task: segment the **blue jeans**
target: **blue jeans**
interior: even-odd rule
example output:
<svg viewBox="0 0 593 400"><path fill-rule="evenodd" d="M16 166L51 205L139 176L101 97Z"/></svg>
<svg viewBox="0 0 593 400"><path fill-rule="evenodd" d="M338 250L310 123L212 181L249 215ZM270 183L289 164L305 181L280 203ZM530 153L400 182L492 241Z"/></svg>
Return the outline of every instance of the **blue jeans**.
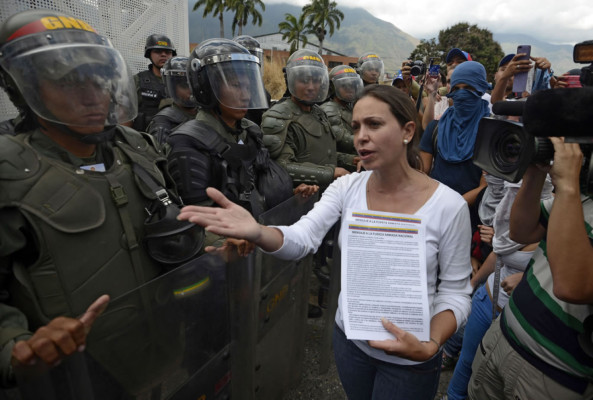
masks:
<svg viewBox="0 0 593 400"><path fill-rule="evenodd" d="M394 364L382 361L367 355L351 341L347 339L344 333L339 327L335 325L333 337L333 343L334 355L339 376L343 387L349 400L433 400L437 392L440 374L442 355L440 351L432 358L424 363L410 366Z"/></svg>
<svg viewBox="0 0 593 400"><path fill-rule="evenodd" d="M458 357L462 347L463 338L465 327L465 323L446 341L443 347L443 350L447 356L454 358Z"/></svg>
<svg viewBox="0 0 593 400"><path fill-rule="evenodd" d="M467 398L467 390L472 372L472 364L478 347L480 342L491 325L492 321L492 303L484 284L475 293L472 300L472 308L466 325L461 352L452 377L447 390L448 400L459 400Z"/></svg>

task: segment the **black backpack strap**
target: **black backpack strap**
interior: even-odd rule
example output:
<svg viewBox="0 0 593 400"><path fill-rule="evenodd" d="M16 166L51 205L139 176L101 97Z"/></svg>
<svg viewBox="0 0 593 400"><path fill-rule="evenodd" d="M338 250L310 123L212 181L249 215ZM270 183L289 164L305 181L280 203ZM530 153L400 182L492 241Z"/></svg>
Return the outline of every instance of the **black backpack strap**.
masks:
<svg viewBox="0 0 593 400"><path fill-rule="evenodd" d="M192 120L183 124L170 135L183 135L190 136L195 142L198 148L202 149L216 155L221 156L230 149L230 145L223 140L220 136L211 130L207 125L200 121L196 120Z"/></svg>
<svg viewBox="0 0 593 400"><path fill-rule="evenodd" d="M261 134L258 127L254 126L247 127L249 138L254 139L246 144L234 144L228 143L210 127L201 121L196 120L192 120L185 123L169 135L171 136L185 135L192 138L192 145L198 149L209 153L211 156L220 160L220 165L225 172L221 183L222 191L229 191L237 200L252 203L251 192L256 190L254 181L253 170L251 166L256 160L258 145L257 134ZM236 179L230 172L229 167L240 174ZM253 204L251 204L252 211L254 209Z"/></svg>

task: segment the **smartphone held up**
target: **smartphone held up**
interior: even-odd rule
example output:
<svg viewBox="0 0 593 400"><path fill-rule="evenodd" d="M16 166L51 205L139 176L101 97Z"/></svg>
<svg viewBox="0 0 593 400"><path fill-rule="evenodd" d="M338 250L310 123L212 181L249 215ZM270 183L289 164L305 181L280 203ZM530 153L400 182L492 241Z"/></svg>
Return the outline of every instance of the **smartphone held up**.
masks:
<svg viewBox="0 0 593 400"><path fill-rule="evenodd" d="M521 93L526 92L529 72L528 68L524 71L519 72L514 75L513 86L512 91L516 93ZM531 53L531 45L518 45L516 54L525 54L522 56L516 59L518 60L529 60Z"/></svg>

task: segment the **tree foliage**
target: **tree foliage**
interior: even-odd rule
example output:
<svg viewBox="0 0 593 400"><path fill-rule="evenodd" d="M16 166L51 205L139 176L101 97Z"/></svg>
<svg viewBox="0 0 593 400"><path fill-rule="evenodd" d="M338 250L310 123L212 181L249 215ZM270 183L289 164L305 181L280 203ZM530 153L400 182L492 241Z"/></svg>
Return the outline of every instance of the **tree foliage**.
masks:
<svg viewBox="0 0 593 400"><path fill-rule="evenodd" d="M229 9L229 5L230 5L228 0L197 0L193 7L192 11L197 11L200 7L204 7L203 16L205 18L210 14L214 17L218 17L219 21L220 29L220 37L223 38L224 36L224 22L223 15L225 11Z"/></svg>
<svg viewBox="0 0 593 400"><path fill-rule="evenodd" d="M307 32L315 35L319 41L319 54L322 54L323 50L323 43L329 29L329 37L333 36L335 30L340 28L340 24L344 17L343 12L338 9L336 1L326 0L312 0L312 2L302 7L303 14L307 20L306 26L307 28Z"/></svg>
<svg viewBox="0 0 593 400"><path fill-rule="evenodd" d="M305 32L307 30L305 27L305 17L302 13L298 18L291 14L287 13L285 15L285 21L278 24L279 31L282 35L282 40L286 40L291 46L290 51L292 53L301 47L301 41L304 48L308 42Z"/></svg>
<svg viewBox="0 0 593 400"><path fill-rule="evenodd" d="M430 40L421 39L420 43L417 46L412 52L409 57L409 60L422 60L428 64L430 58L434 58L435 64L440 63L444 66L444 58L446 54L444 55L442 50L440 50L435 38L431 38Z"/></svg>
<svg viewBox="0 0 593 400"><path fill-rule="evenodd" d="M500 44L493 39L493 35L489 30L480 28L476 25L471 25L466 22L460 22L439 32L438 37L438 43L435 38L428 40L421 40L421 42L412 53L410 57L413 59L422 59L428 55L441 57L441 64L444 65L446 56L449 50L453 48L458 48L469 53L474 61L480 62L485 68L487 72L487 77L489 81L493 81L493 76L498 67L498 63L504 55Z"/></svg>
<svg viewBox="0 0 593 400"><path fill-rule="evenodd" d="M481 63L486 69L489 80L491 80L498 67L498 62L505 55L499 43L494 40L492 34L489 30L480 28L476 25L471 25L465 22L461 22L451 27L440 31L438 39L440 48L445 54L452 48L456 47L470 53L473 60Z"/></svg>
<svg viewBox="0 0 593 400"><path fill-rule="evenodd" d="M259 6L265 12L265 4L260 0L231 0L229 7L230 10L235 12L232 25L233 36L235 35L235 31L238 26L238 35L242 35L242 30L245 25L247 25L249 19L251 16L251 24L261 26L263 18L261 13L257 10L256 6Z"/></svg>

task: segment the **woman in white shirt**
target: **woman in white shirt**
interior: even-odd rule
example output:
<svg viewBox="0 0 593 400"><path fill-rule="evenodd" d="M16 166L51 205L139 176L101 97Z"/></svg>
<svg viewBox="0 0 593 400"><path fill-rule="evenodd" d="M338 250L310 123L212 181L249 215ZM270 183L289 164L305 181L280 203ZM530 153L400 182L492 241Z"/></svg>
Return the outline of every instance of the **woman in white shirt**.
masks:
<svg viewBox="0 0 593 400"><path fill-rule="evenodd" d="M196 223L217 234L250 240L267 252L284 259L298 259L316 251L326 233L347 208L415 215L421 216L426 222L426 258L428 299L431 317L429 342L421 342L412 334L402 330L389 321L382 321L384 328L393 334L393 339L380 341L349 340L345 338L342 310L338 307L334 337L334 353L341 381L349 399L434 399L440 374L441 346L466 319L470 309L470 224L468 206L460 195L421 172L417 146L415 108L404 93L391 86L373 85L366 87L354 108L352 123L355 147L366 171L341 177L331 184L312 210L295 224L288 226L269 227L258 224L247 211L229 201L217 190L209 188L207 193L221 208L187 206L178 217Z"/></svg>

